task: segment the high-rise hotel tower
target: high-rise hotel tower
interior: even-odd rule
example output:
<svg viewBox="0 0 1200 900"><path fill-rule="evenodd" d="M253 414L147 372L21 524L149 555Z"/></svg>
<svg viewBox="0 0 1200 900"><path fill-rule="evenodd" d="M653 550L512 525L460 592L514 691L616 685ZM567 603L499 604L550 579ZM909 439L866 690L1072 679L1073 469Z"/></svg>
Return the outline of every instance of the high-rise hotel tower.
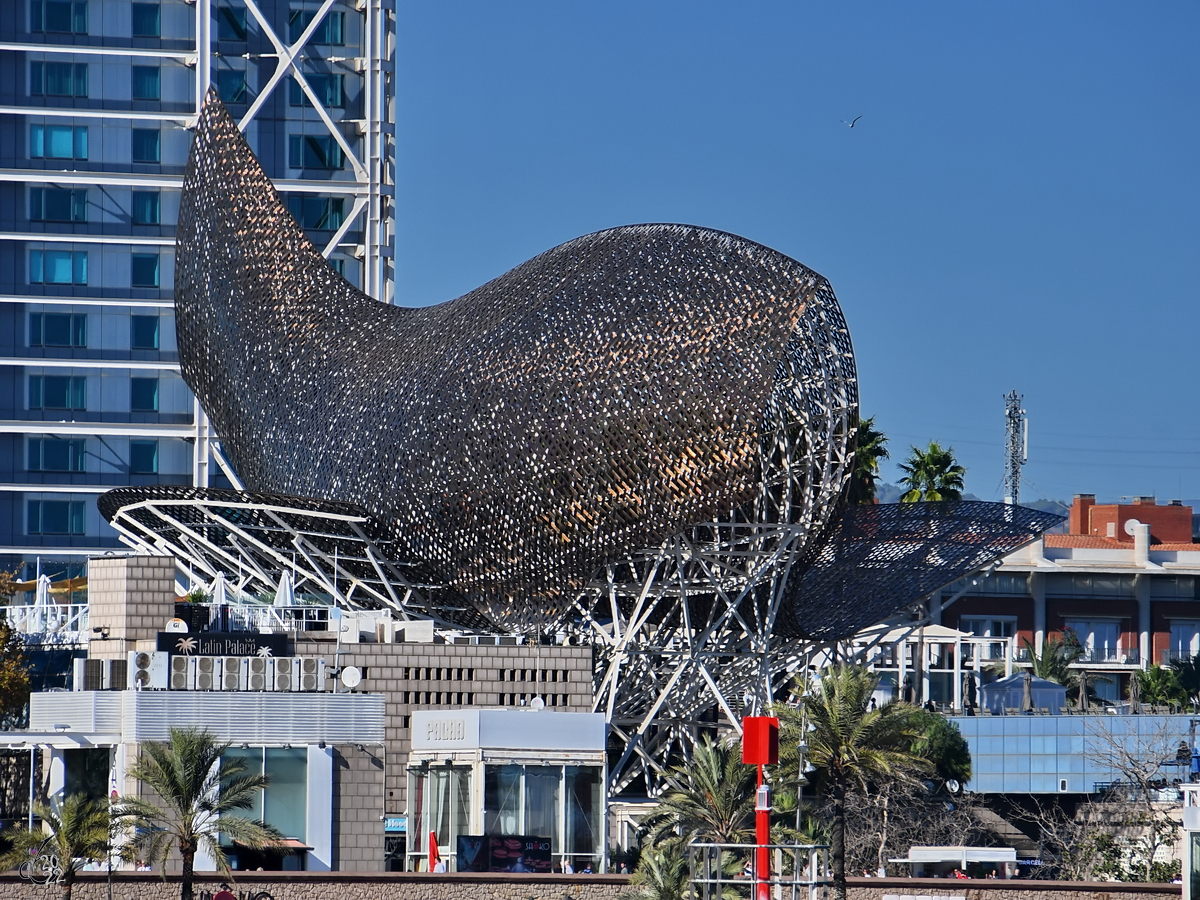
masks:
<svg viewBox="0 0 1200 900"><path fill-rule="evenodd" d="M31 577L39 560L46 574L77 573L88 555L121 545L96 510L96 497L113 486L157 484L228 485L230 476L205 416L179 375L172 297L174 232L191 125L207 86L216 87L298 220L337 268L369 296L392 301L394 4L391 0L10 0L0 5L0 567Z"/></svg>

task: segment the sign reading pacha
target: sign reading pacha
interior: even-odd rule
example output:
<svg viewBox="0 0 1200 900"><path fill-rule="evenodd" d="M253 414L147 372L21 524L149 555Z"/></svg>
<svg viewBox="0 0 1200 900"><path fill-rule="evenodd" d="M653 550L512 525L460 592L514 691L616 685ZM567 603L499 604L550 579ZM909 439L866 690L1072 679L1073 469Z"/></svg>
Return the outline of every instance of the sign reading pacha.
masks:
<svg viewBox="0 0 1200 900"><path fill-rule="evenodd" d="M215 632L179 633L159 632L157 636L157 650L174 655L199 656L246 656L275 657L290 656L287 634L265 634L250 632Z"/></svg>

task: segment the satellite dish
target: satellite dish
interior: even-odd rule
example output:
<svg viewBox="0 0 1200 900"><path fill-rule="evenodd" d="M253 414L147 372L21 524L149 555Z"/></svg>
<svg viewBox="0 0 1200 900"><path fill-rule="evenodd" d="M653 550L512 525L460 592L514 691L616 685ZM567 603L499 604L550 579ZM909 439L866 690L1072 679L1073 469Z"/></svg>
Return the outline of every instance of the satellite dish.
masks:
<svg viewBox="0 0 1200 900"><path fill-rule="evenodd" d="M531 708L537 710L542 710L545 706L545 702L542 697L538 696L539 697L534 697L530 703Z"/></svg>
<svg viewBox="0 0 1200 900"><path fill-rule="evenodd" d="M362 673L361 669L355 666L345 666L342 670L340 678L344 686L351 689L357 687L362 681Z"/></svg>
<svg viewBox="0 0 1200 900"><path fill-rule="evenodd" d="M1136 537L1136 528L1143 524L1138 519L1128 519L1123 527L1126 534Z"/></svg>
<svg viewBox="0 0 1200 900"><path fill-rule="evenodd" d="M166 622L165 631L169 633L187 633L189 629L188 625L183 619L177 618L172 618Z"/></svg>

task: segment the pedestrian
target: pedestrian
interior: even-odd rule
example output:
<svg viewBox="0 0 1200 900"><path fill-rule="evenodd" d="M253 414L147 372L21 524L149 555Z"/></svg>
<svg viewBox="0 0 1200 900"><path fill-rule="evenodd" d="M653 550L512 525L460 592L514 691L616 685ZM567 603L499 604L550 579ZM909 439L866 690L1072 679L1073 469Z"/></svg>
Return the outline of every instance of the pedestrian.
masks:
<svg viewBox="0 0 1200 900"><path fill-rule="evenodd" d="M220 883L220 889L213 896L213 900L237 900L236 896L232 893L228 884L226 883Z"/></svg>

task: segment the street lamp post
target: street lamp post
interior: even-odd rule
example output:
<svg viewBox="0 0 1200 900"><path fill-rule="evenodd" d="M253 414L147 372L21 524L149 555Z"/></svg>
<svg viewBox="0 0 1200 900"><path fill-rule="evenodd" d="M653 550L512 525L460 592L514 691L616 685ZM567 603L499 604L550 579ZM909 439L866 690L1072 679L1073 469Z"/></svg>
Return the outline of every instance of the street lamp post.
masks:
<svg viewBox="0 0 1200 900"><path fill-rule="evenodd" d="M743 764L757 765L756 816L756 842L754 871L755 887L755 900L770 900L769 819L771 810L770 789L764 782L764 766L778 764L778 745L779 721L777 717L754 716L743 718Z"/></svg>

